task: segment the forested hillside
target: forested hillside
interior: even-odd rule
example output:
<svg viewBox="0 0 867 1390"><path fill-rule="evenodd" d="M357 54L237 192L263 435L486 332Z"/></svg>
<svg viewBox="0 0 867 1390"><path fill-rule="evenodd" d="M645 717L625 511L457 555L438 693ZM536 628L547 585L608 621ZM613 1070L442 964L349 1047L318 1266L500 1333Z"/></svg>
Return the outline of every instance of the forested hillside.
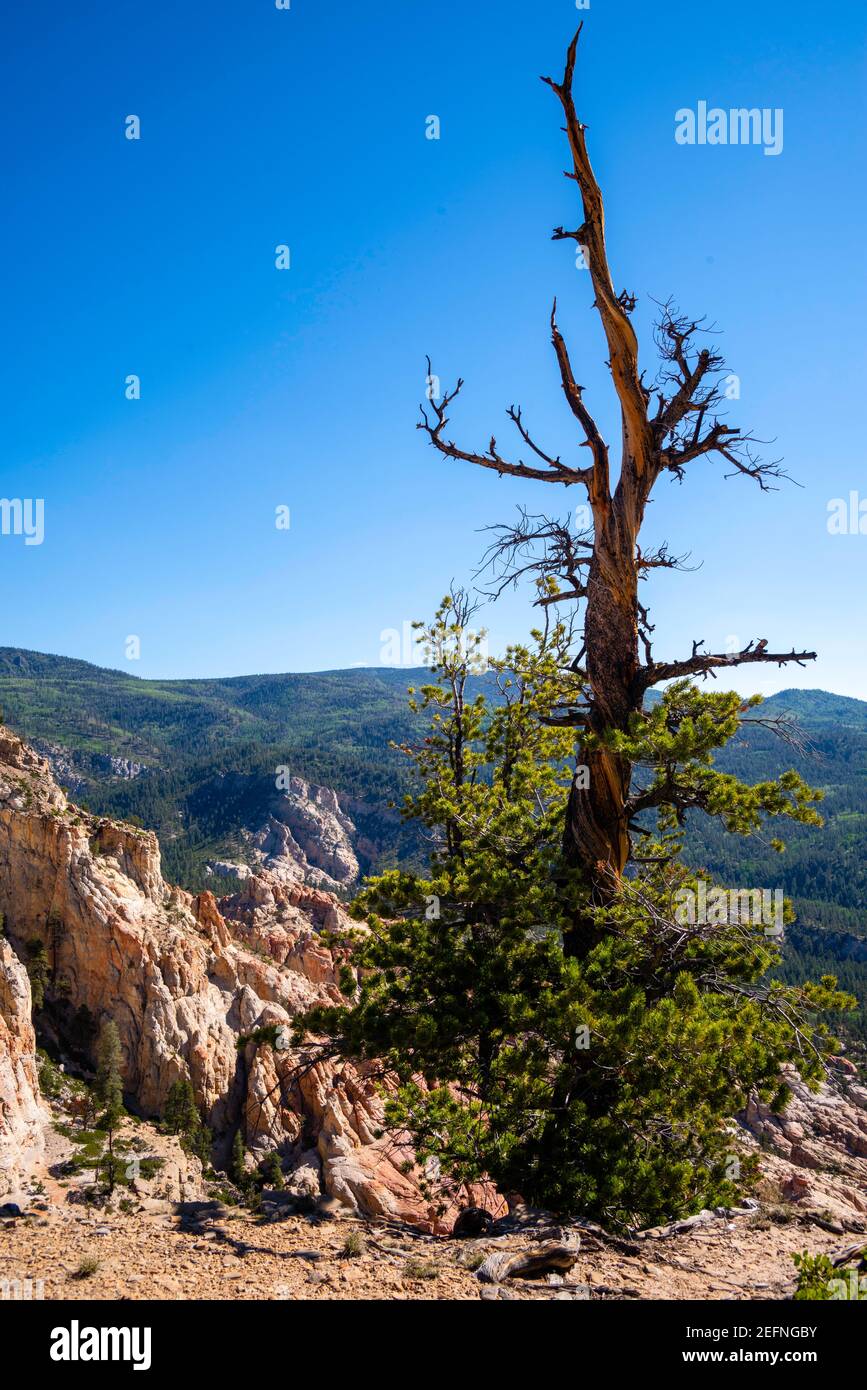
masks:
<svg viewBox="0 0 867 1390"><path fill-rule="evenodd" d="M238 828L255 809L257 782L273 787L276 768L334 788L360 805L353 815L363 833L375 828L368 823L401 790L405 762L389 743L409 737L413 726L405 695L410 673L388 668L299 675L253 676L221 680L151 681L69 659L6 648L0 650L0 707L7 723L20 735L70 749L86 789L76 793L92 810L138 820L159 833L167 876L194 890L205 885L202 869L205 859L233 856ZM143 765L145 772L131 780L104 774L96 760L105 754ZM385 852L396 857L410 852L403 829L388 815L381 826ZM227 799L225 772L242 773L247 781Z"/></svg>
<svg viewBox="0 0 867 1390"><path fill-rule="evenodd" d="M68 748L87 788L80 796L94 811L136 818L160 835L167 876L194 890L205 886L204 860L239 853L238 830L255 821L260 786L272 787L277 767L337 790L352 804L353 820L379 853L369 868L418 857L425 851L415 827L403 826L387 805L401 798L407 779L406 760L391 745L417 733L406 699L407 686L424 678L424 673L384 667L308 674L265 675L195 681L151 681L69 659L0 647L0 708L7 723L23 736ZM843 984L867 1000L867 703L818 691L789 690L771 698L757 712L764 718L793 715L804 735L804 751L793 750L768 728L758 727L735 740L719 757L719 767L753 783L792 767L825 792L823 830L793 825L786 827L787 853L778 856L762 836L746 840L726 833L714 822L696 815L688 830L688 858L722 881L736 887L782 888L794 900L799 924L789 931L785 973L794 977L836 968ZM133 778L112 775L99 766L98 755L130 760L146 770ZM854 1028L867 1040L867 1007ZM224 773L244 774L229 782Z"/></svg>

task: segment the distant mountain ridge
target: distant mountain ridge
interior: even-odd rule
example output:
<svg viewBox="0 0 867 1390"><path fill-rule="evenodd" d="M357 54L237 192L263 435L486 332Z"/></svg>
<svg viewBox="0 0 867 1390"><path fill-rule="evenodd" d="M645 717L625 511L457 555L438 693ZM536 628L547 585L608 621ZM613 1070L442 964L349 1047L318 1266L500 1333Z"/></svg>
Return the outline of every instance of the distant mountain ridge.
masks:
<svg viewBox="0 0 867 1390"><path fill-rule="evenodd" d="M230 859L241 850L240 830L257 830L278 769L339 793L369 851L361 857L363 869L415 855L420 838L387 807L401 798L410 777L406 759L391 745L418 735L420 723L407 706L407 686L425 681L427 671L385 667L188 680L151 680L69 658L0 647L0 707L8 724L24 737L59 747L54 764L62 778L96 812L137 817L161 836L169 874L191 889L200 889L206 859ZM826 790L824 832L788 827L789 854L780 858L758 836L746 842L697 817L690 830L690 857L730 881L786 888L822 927L867 933L867 702L822 691L792 688L768 698L760 710L764 716L794 715L807 737L809 752L801 755L760 726L732 742L719 757L719 766L751 781L774 776L790 765Z"/></svg>
<svg viewBox="0 0 867 1390"><path fill-rule="evenodd" d="M410 738L419 725L407 706L407 686L427 673L386 667L304 674L260 675L194 680L154 681L72 659L11 648L0 648L0 710L10 726L50 756L59 779L96 812L138 818L161 836L168 875L195 890L205 887L205 862L243 857L242 832L256 832L263 824L278 770L339 792L359 830L363 868L407 858L418 838L386 804L401 797L407 783L406 760L389 745Z"/></svg>
<svg viewBox="0 0 867 1390"><path fill-rule="evenodd" d="M427 677L425 668L363 667L308 673L257 674L228 677L164 680L139 677L128 671L100 667L78 659L0 646L0 702L11 722L28 722L28 734L114 757L146 759L161 766L167 750L172 749L172 758L253 738L283 738L305 728L312 715L325 718L327 731L343 725L348 714L353 718L354 746L367 748L371 732L412 724L406 705L406 689ZM867 732L867 702L817 689L790 688L767 698L764 709L774 713L791 712L809 728L846 727Z"/></svg>
<svg viewBox="0 0 867 1390"><path fill-rule="evenodd" d="M402 821L396 808L411 782L407 760L391 745L417 738L421 725L407 707L407 687L424 682L427 671L386 667L189 680L151 680L74 659L0 647L0 710L6 723L50 755L55 774L77 800L95 812L140 822L159 835L167 877L193 892L220 885L209 866L255 862L257 845L282 829L273 822L277 770L338 794L340 811L353 823L347 846L363 874L391 864L422 863L429 847L418 827ZM718 757L718 766L752 782L775 776L791 765L825 791L825 829L785 826L786 854L777 855L762 835L743 840L698 815L688 825L687 858L721 881L742 887L782 888L794 900L799 922L787 945L785 970L799 978L832 970L864 1002L856 1030L867 1042L867 962L861 942L867 933L867 702L822 691L791 688L766 699L762 716L794 715L807 738L807 752L799 753L759 726L737 737ZM286 806L279 814L292 820L299 810ZM477 676L475 687L493 684Z"/></svg>
<svg viewBox="0 0 867 1390"><path fill-rule="evenodd" d="M304 724L310 713L326 717L330 706L340 713L350 698L365 727L387 709L390 715L405 704L405 689L415 673L391 668L373 668L305 674L258 675L194 680L153 680L67 658L0 647L0 700L11 718L29 721L35 737L53 738L72 747L160 762L168 747L186 753L231 742L247 734L258 739Z"/></svg>

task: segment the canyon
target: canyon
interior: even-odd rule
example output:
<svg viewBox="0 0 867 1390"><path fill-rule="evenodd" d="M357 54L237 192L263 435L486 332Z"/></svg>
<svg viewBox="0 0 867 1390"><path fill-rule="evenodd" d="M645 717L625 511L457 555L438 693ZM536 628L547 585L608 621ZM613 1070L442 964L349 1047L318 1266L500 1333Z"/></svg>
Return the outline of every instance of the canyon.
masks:
<svg viewBox="0 0 867 1390"><path fill-rule="evenodd" d="M338 974L347 950L322 944L321 933L351 930L353 924L335 897L289 876L284 863L279 876L264 868L242 882L238 893L218 903L210 892L193 895L163 882L157 838L150 832L81 811L59 790L47 761L10 732L0 729L0 909L5 921L4 1028L6 1032L2 1130L7 1172L16 1172L23 1164L38 1098L33 1075L34 1039L26 1005L26 975L22 964L35 941L41 943L49 963L53 1003L46 1042L89 1063L99 1026L110 1018L117 1026L122 1047L124 1088L130 1106L146 1118L160 1116L173 1083L189 1077L199 1107L217 1138L218 1159L239 1127L252 1163L274 1149L287 1171L287 1179L338 1200L351 1210L377 1213L440 1230L456 1215L454 1201L441 1211L422 1195L403 1136L382 1133L382 1102L369 1069L318 1059L315 1043L308 1051L285 1045L295 1016L317 1002L339 1002Z"/></svg>
<svg viewBox="0 0 867 1390"><path fill-rule="evenodd" d="M378 1069L330 1057L326 1039L292 1042L292 1020L316 1002L340 1002L341 971L352 966L352 933L361 929L334 893L307 881L317 827L348 831L337 803L305 783L293 789L303 807L292 835L302 854L282 856L276 873L267 853L219 900L208 890L195 894L164 882L157 838L151 831L81 810L57 786L49 761L8 729L0 728L0 1114L0 1203L17 1212L37 1201L36 1226L25 1231L17 1215L5 1222L5 1245L14 1266L38 1278L35 1233L56 1249L92 1244L98 1220L57 1186L59 1121L56 1099L42 1094L27 961L38 942L47 963L49 1008L37 1010L42 1044L69 1074L91 1068L99 1025L112 1019L121 1039L125 1099L139 1133L163 1150L167 1165L157 1199L147 1184L132 1185L139 1216L116 1210L99 1225L106 1251L117 1234L117 1259L104 1268L98 1296L185 1297L183 1281L170 1273L174 1241L190 1233L181 1209L209 1197L201 1166L155 1128L174 1082L187 1079L215 1138L214 1163L225 1166L232 1138L240 1129L251 1167L276 1153L286 1185L264 1208L275 1225L272 1257L238 1296L376 1297L500 1297L458 1262L450 1234L462 1207L483 1208L493 1224L474 1241L480 1256L504 1247L514 1252L551 1229L552 1217L526 1211L513 1193L508 1204L489 1186L452 1190L418 1169L405 1135L385 1130ZM569 1239L582 1242L582 1287L616 1297L785 1296L793 1281L792 1254L805 1247L831 1252L867 1231L867 1092L854 1063L841 1056L816 1096L791 1075L793 1099L781 1117L755 1102L732 1123L740 1149L760 1155L762 1174L755 1199L738 1212L707 1212L664 1231L636 1233L636 1253L627 1259L600 1229L567 1222ZM338 1265L334 1278L275 1277L273 1262L310 1244L312 1219L321 1259L338 1259L334 1222L354 1222L392 1241L391 1267L410 1260L420 1241L438 1273L436 1290L413 1277L382 1281L371 1245L357 1265ZM193 1224L199 1238L254 1246L252 1215L225 1211ZM122 1248L143 1243L159 1278L131 1287L122 1272ZM196 1285L214 1265L212 1245L199 1272L188 1240L181 1264ZM548 1296L593 1297L555 1274L548 1275ZM541 1296L528 1282L501 1296ZM336 867L334 844L326 844L321 862ZM725 1252L728 1273L712 1263Z"/></svg>

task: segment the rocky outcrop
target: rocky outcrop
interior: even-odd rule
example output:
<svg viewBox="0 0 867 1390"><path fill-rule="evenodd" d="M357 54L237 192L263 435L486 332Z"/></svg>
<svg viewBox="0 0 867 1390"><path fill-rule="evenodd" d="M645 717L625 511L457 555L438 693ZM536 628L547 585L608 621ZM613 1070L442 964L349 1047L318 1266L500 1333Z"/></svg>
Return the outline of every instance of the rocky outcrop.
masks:
<svg viewBox="0 0 867 1390"><path fill-rule="evenodd" d="M48 763L13 735L0 728L0 910L6 917L10 939L21 957L34 937L44 944L50 972L44 1024L69 1048L91 1053L98 1024L110 1017L117 1025L122 1045L125 1087L130 1102L146 1116L160 1115L172 1082L188 1075L211 1127L228 1143L239 1125L254 1156L278 1149L287 1167L303 1159L309 1187L318 1155L320 1189L350 1208L395 1216L430 1227L453 1220L454 1207L440 1214L423 1194L402 1136L382 1135L382 1102L372 1078L350 1066L319 1060L289 1046L292 1018L317 1002L338 1002L341 953L325 946L320 933L351 925L339 903L325 892L263 868L244 882L239 893L218 903L209 892L193 896L162 881L158 843L152 833L88 814L68 802L53 780ZM327 798L314 804L337 817Z"/></svg>
<svg viewBox="0 0 867 1390"><path fill-rule="evenodd" d="M264 950L281 964L287 961L290 951L299 945L303 949L310 944L310 930L333 932L353 926L344 910L331 894L296 881L281 879L267 871L263 870L246 879L238 893L220 900L220 910L236 937Z"/></svg>
<svg viewBox="0 0 867 1390"><path fill-rule="evenodd" d="M288 882L303 880L314 885L331 889L350 886L359 877L359 863L353 848L354 824L342 809L336 792L292 776L269 804L267 818L262 827L247 837L254 860L278 878Z"/></svg>
<svg viewBox="0 0 867 1390"><path fill-rule="evenodd" d="M252 876L253 872L251 867L243 863L229 861L213 860L206 863L206 873L240 881L244 881Z"/></svg>
<svg viewBox="0 0 867 1390"><path fill-rule="evenodd" d="M405 1135L384 1130L382 1093L372 1068L330 1060L321 1050L292 1046L291 1020L317 1002L339 1002L342 967L350 963L350 946L331 943L354 926L335 896L298 878L260 866L218 903L210 892L194 896L163 882L157 838L148 832L86 813L67 802L44 759L0 727L0 902L9 940L0 944L0 1153L7 1155L7 1174L18 1173L39 1141L40 1116L27 976L21 963L33 938L44 944L49 976L41 1022L71 1054L91 1055L99 1022L113 1018L121 1038L127 1099L146 1117L160 1114L173 1081L189 1076L198 1102L226 1149L239 1125L254 1159L278 1150L291 1185L306 1197L328 1196L347 1209L388 1216L436 1231L450 1230L457 1209L452 1197L423 1182ZM792 1075L793 1101L782 1118L753 1102L742 1119L742 1140L755 1150L781 1201L824 1214L843 1229L867 1229L867 1091L844 1062L816 1097ZM500 1214L504 1205L496 1193L481 1188L459 1194L462 1201ZM329 801L310 803L337 816Z"/></svg>
<svg viewBox="0 0 867 1390"><path fill-rule="evenodd" d="M11 939L21 948L34 937L45 943L60 1024L84 1010L96 1021L112 1016L121 1034L127 1090L144 1113L159 1114L171 1083L188 1072L212 1124L220 1131L232 1124L241 1108L237 1032L254 1027L265 1002L283 1008L285 1020L323 996L300 972L286 972L234 944L209 894L195 898L162 882L158 842L153 834L83 813L69 805L51 778L47 764L12 735L0 737L0 910L5 913Z"/></svg>
<svg viewBox="0 0 867 1390"><path fill-rule="evenodd" d="M752 1098L741 1119L744 1130L761 1151L761 1169L766 1178L776 1182L784 1200L797 1205L801 1211L814 1211L837 1223L841 1230L867 1230L867 1088L859 1082L856 1068L844 1058L837 1058L819 1092L811 1092L791 1067L786 1069L785 1079L793 1095L782 1116L772 1113L768 1106Z"/></svg>
<svg viewBox="0 0 867 1390"><path fill-rule="evenodd" d="M255 868L284 883L305 883L334 892L352 887L361 872L356 850L359 839L355 824L343 808L338 794L332 789L310 783L280 767L274 779L228 772L208 785L208 795L220 797L237 807L237 817L243 821L238 833L243 845L244 862L213 859L208 865L210 872L245 880Z"/></svg>
<svg viewBox="0 0 867 1390"><path fill-rule="evenodd" d="M42 739L34 739L31 746L48 761L55 779L72 797L83 797L93 785L113 780L125 781L133 779L148 771L145 765L133 759L114 756L104 753L92 753L68 748L64 745Z"/></svg>
<svg viewBox="0 0 867 1390"><path fill-rule="evenodd" d="M30 983L26 971L7 940L0 938L0 1198L15 1191L42 1156L44 1145L43 1133L47 1115L40 1098L35 1051L36 1041L31 1018L32 1007Z"/></svg>

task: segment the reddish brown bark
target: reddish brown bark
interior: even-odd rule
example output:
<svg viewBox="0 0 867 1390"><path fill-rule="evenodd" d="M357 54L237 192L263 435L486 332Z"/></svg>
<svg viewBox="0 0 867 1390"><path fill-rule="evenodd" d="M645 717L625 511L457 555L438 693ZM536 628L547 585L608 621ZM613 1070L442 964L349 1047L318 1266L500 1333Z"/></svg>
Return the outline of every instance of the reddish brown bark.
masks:
<svg viewBox="0 0 867 1390"><path fill-rule="evenodd" d="M576 112L572 89L580 27L568 49L563 80L544 78L562 105L572 167L565 173L579 188L584 220L576 230L555 229L554 240L573 239L582 246L594 289L594 304L606 338L609 366L621 413L621 454L617 486L611 486L608 447L586 405L553 311L551 317L552 338L566 401L580 428L591 462L584 468L571 468L535 443L514 406L507 412L534 456L532 463L505 460L492 436L487 452L466 451L446 438L447 412L463 384L422 410L421 426L441 453L509 476L585 488L593 519L593 540L575 557L565 528L559 555L568 553L563 594L539 600L545 604L567 599L584 604L583 621L587 708L575 714L578 763L589 768L588 786L573 785L565 833L566 855L582 870L597 902L606 902L615 892L631 854L627 804L632 770L628 762L609 751L584 746L585 734L627 729L631 718L642 709L647 689L661 681L755 661L802 662L816 656L808 652L768 653L764 643L752 643L737 654L701 653L697 643L687 660L661 663L652 659L648 626L638 593L639 578L650 568L677 566L664 547L653 556L641 555L639 535L651 489L663 472L682 477L686 465L705 455L717 455L765 488L782 475L777 465L760 462L750 449L754 439L723 423L716 411L724 399L718 385L723 361L712 348L694 346L701 325L679 316L664 304L656 334L664 371L655 391L648 389L639 370L637 338L630 317L635 297L615 291L607 255L603 198L587 153L585 129ZM545 520L544 538L558 526Z"/></svg>

